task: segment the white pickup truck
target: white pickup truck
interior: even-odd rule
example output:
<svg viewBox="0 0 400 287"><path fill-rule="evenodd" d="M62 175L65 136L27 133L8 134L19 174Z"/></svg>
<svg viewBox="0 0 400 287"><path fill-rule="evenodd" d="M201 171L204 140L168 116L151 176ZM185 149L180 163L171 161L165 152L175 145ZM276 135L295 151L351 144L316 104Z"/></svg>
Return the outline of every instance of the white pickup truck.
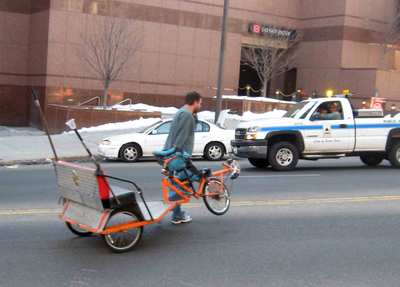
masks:
<svg viewBox="0 0 400 287"><path fill-rule="evenodd" d="M367 112L363 110L353 110L351 103L347 98L340 98L332 97L307 100L299 103L286 113L283 118L264 120L259 120L243 123L236 129L235 140L231 142L234 154L240 157L247 158L254 167L264 168L270 165L274 170L283 171L295 169L299 159L315 160L327 158L338 158L348 156L359 156L365 165L374 166L378 165L385 159L389 160L392 166L400 168L400 119L394 118L383 118L382 113Z"/></svg>

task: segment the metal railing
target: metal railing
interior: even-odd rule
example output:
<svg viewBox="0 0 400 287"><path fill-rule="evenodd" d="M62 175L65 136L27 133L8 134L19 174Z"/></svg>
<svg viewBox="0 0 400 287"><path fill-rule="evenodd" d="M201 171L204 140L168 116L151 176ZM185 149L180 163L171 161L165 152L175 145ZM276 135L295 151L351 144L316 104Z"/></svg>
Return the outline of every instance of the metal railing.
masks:
<svg viewBox="0 0 400 287"><path fill-rule="evenodd" d="M82 106L87 104L95 100L97 100L97 105L101 104L100 103L100 98L101 97L98 96L94 97L90 99L83 102L80 102L78 105L78 106Z"/></svg>
<svg viewBox="0 0 400 287"><path fill-rule="evenodd" d="M115 104L116 105L121 105L125 103L126 102L128 102L129 105L133 104L132 103L132 99L130 98L126 98L128 99L125 99Z"/></svg>

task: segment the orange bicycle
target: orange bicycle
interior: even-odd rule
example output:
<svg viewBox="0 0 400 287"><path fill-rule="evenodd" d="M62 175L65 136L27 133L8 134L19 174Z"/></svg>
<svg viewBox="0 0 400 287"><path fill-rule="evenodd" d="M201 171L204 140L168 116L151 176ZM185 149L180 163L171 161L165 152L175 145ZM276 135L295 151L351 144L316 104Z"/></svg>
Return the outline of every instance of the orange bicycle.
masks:
<svg viewBox="0 0 400 287"><path fill-rule="evenodd" d="M240 169L238 163L232 159L229 159L223 163L221 169L213 172L209 169L203 169L199 178L197 179L199 187L195 188L193 183L190 179L188 172L184 167L185 163L182 163L182 167L180 172L184 174L184 179L180 178L177 173L169 168L172 164L169 163L180 160L174 155L175 149L171 149L166 151L154 152L155 156L159 158L159 163L163 166L162 193L164 202L171 204L184 204L190 202L192 198L198 199L202 198L208 210L215 215L222 215L226 213L230 206L230 199L231 189L227 187L226 182L228 180L234 180L240 175ZM180 199L176 201L171 201L171 193L179 195Z"/></svg>

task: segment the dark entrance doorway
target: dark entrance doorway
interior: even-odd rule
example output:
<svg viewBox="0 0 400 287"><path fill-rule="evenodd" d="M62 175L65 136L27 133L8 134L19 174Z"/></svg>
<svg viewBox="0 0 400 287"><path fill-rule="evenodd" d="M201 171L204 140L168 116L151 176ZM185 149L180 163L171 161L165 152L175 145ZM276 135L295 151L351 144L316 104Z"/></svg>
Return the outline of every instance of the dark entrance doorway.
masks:
<svg viewBox="0 0 400 287"><path fill-rule="evenodd" d="M284 81L284 93L287 94L291 94L295 92L296 91L297 79L297 68L293 68L285 72Z"/></svg>
<svg viewBox="0 0 400 287"><path fill-rule="evenodd" d="M261 96L262 94L262 85L256 71L251 67L247 65L246 66L242 60L244 58L241 55L241 62L239 80L239 84L238 95L243 96ZM243 55L243 50L246 47L242 47L242 55Z"/></svg>

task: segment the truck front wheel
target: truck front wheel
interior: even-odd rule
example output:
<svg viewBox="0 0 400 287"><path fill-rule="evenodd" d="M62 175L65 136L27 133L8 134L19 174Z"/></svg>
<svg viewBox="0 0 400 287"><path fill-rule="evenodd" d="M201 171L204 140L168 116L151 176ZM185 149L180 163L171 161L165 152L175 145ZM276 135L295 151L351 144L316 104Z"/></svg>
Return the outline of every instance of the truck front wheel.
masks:
<svg viewBox="0 0 400 287"><path fill-rule="evenodd" d="M254 167L261 168L267 168L269 165L268 161L266 160L268 159L261 159L253 158L249 158L248 160L252 166L253 165Z"/></svg>
<svg viewBox="0 0 400 287"><path fill-rule="evenodd" d="M299 151L297 147L293 144L289 142L277 142L272 145L269 150L268 155L268 160L272 168L277 171L286 171L293 170L296 166L298 162L299 158Z"/></svg>
<svg viewBox="0 0 400 287"><path fill-rule="evenodd" d="M368 154L364 155L361 155L360 158L363 163L368 166L377 166L383 161L384 157L383 155L375 154Z"/></svg>
<svg viewBox="0 0 400 287"><path fill-rule="evenodd" d="M392 166L396 168L400 168L400 142L395 142L391 147L388 153L388 158Z"/></svg>

